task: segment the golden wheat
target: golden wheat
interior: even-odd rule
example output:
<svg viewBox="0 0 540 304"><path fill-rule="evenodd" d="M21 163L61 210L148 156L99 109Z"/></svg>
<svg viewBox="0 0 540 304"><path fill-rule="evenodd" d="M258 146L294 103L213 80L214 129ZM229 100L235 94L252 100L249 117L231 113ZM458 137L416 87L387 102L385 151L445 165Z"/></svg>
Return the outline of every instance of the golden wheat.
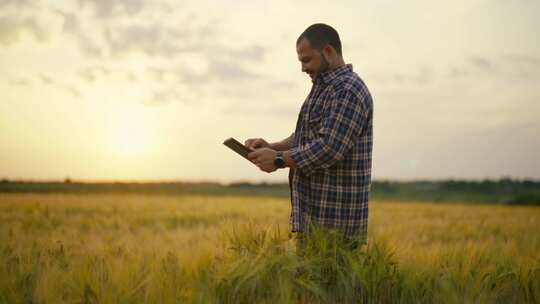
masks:
<svg viewBox="0 0 540 304"><path fill-rule="evenodd" d="M332 302L337 296L345 302L354 300L383 302L419 300L427 302L441 300L448 302L472 301L485 302L512 300L531 302L539 301L540 257L540 208L490 205L370 202L369 244L366 254L380 262L376 265L366 264L365 256L344 257L355 276L349 276L346 271L330 283L316 276L317 265L310 263L311 275L299 279L294 273L301 267L308 267L294 255L294 241L288 232L289 201L284 199L238 196L182 196L30 194L1 194L0 202L0 303L55 303L70 302L107 303L250 302L290 302L302 297L313 302ZM390 276L392 280L365 281L378 272ZM328 267L339 270L332 261ZM396 291L376 291L382 288ZM366 288L349 287L355 284Z"/></svg>

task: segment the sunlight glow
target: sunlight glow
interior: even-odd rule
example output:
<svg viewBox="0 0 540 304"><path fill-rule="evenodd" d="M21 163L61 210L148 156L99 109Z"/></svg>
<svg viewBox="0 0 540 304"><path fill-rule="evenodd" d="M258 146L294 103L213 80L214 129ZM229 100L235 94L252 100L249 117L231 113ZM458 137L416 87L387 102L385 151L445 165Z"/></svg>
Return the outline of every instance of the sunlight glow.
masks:
<svg viewBox="0 0 540 304"><path fill-rule="evenodd" d="M110 140L110 145L113 152L117 154L127 155L138 154L142 154L148 151L149 149L151 137L151 129L152 125L147 116L145 116L143 111L136 107L129 107L128 109L120 108L111 115L109 128Z"/></svg>

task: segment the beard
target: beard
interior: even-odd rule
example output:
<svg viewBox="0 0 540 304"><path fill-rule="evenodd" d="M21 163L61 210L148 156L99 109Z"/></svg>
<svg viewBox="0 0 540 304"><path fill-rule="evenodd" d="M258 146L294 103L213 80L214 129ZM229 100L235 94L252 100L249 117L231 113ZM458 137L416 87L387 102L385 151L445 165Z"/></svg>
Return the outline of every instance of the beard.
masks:
<svg viewBox="0 0 540 304"><path fill-rule="evenodd" d="M319 51L319 52L321 56L321 64L317 73L318 74L324 73L324 72L328 71L329 67L329 63L326 59L322 51Z"/></svg>

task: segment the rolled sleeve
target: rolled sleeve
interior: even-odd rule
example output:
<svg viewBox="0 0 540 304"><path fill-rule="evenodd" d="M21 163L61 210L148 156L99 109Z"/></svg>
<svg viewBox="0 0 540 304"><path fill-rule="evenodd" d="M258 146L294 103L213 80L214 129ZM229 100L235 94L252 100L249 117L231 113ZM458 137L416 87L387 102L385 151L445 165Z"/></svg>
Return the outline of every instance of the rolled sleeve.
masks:
<svg viewBox="0 0 540 304"><path fill-rule="evenodd" d="M287 143L289 148L294 146L294 141L295 133L293 132L287 139Z"/></svg>
<svg viewBox="0 0 540 304"><path fill-rule="evenodd" d="M290 156L294 161L298 169L307 175L312 174L314 170L328 168L345 158L346 154L353 146L357 138L359 138L366 121L366 115L368 110L361 98L352 91L347 89L343 89L336 92L331 100L323 110L322 117L321 128L317 131L317 135L315 139L303 145L296 146L290 150Z"/></svg>

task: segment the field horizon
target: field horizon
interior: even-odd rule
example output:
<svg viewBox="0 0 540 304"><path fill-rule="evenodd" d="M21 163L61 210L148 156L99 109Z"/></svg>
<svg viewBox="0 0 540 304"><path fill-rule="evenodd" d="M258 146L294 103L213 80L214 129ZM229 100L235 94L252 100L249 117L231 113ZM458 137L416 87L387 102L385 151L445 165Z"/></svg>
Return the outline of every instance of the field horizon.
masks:
<svg viewBox="0 0 540 304"><path fill-rule="evenodd" d="M540 206L540 180L501 178L500 179L470 180L424 180L408 181L374 180L371 186L370 198L375 200L396 201L461 202L515 205L531 205ZM190 194L207 195L245 195L252 196L289 197L289 187L287 183L252 182L242 181L226 183L207 181L203 182L183 181L115 181L88 182L75 180L67 178L62 181L50 181L10 180L6 178L0 180L0 193L109 193L186 195Z"/></svg>

